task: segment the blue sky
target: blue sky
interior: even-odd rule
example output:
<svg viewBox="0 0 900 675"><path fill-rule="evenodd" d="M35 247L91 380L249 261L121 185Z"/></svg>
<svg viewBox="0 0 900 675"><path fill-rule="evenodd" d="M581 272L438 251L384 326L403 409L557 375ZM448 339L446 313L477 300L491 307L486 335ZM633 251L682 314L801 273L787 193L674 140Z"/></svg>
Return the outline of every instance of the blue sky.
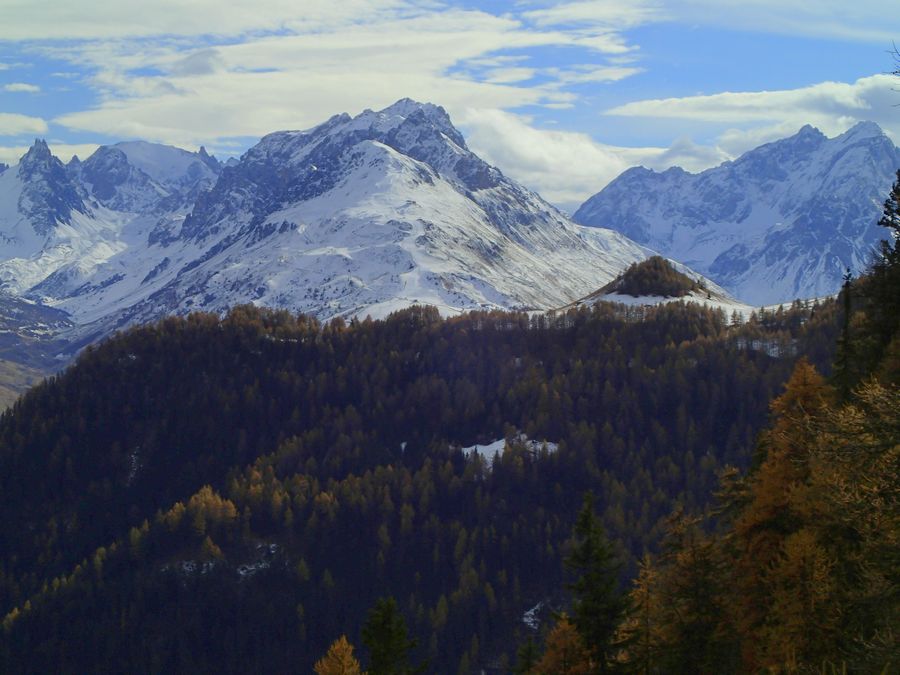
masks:
<svg viewBox="0 0 900 675"><path fill-rule="evenodd" d="M220 157L239 154L270 130L311 127L337 112L379 109L404 96L444 105L477 153L552 201L572 208L629 166L706 168L811 123L833 137L860 120L874 120L900 143L900 82L885 73L895 67L891 40L900 40L900 15L888 0L581 0L566 2L471 0L260 0L228 4L217 0L144 0L138 8L118 0L0 0L0 161L14 162L35 137L46 138L60 158L89 154L97 145L138 138L195 149L202 144Z"/></svg>

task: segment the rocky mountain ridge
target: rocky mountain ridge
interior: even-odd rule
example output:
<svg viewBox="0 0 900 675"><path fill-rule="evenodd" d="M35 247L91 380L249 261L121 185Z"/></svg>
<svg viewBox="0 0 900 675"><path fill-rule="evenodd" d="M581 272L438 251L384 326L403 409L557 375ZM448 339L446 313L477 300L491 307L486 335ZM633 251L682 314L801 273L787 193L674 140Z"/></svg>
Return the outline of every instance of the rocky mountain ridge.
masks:
<svg viewBox="0 0 900 675"><path fill-rule="evenodd" d="M637 242L685 264L716 281L742 301L758 305L826 295L837 291L847 267L858 274L868 266L873 248L885 233L877 224L883 202L900 164L900 151L873 122L862 122L832 140L808 124L793 136L758 147L735 160L693 175L676 167L660 173L640 167L629 169L579 208L573 218L581 224L613 228Z"/></svg>
<svg viewBox="0 0 900 675"><path fill-rule="evenodd" d="M442 108L405 99L381 111L368 110L355 117L339 115L308 131L278 131L263 138L237 161L222 164L210 156L136 141L103 147L84 161L75 159L65 168L56 158L44 158L46 179L35 187L22 170L0 173L0 195L34 191L47 196L46 218L36 221L20 210L0 215L0 229L10 222L30 235L31 248L16 256L0 245L0 282L9 291L68 312L76 326L72 333L81 343L127 325L199 309L217 312L247 302L308 313L324 319L340 316L383 316L396 309L416 304L434 305L446 313L482 308L553 309L600 286L647 252L618 233L575 225L552 206L473 154ZM46 145L38 142L28 154L49 155Z"/></svg>

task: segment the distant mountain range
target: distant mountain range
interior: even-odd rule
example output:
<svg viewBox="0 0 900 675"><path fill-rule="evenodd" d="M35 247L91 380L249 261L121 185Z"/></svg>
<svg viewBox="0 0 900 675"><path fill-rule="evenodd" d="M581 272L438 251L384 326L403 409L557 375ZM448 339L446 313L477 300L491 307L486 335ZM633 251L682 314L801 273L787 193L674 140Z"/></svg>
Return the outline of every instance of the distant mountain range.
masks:
<svg viewBox="0 0 900 675"><path fill-rule="evenodd" d="M0 173L0 282L6 291L68 311L76 327L71 333L84 342L122 326L195 310L221 311L247 301L309 313L323 319L339 316L382 316L395 309L419 303L439 306L445 311L485 308L547 309L560 306L603 285L631 263L648 257L647 251L614 231L577 226L546 202L473 154L442 108L405 99L381 111L336 116L310 131L283 131L266 136L238 161L223 165L208 155L138 141L99 148L89 159L61 164L39 140L16 166Z"/></svg>
<svg viewBox="0 0 900 675"><path fill-rule="evenodd" d="M445 313L481 308L556 309L597 291L632 264L657 252L713 279L746 303L763 304L835 292L846 267L861 270L881 232L874 222L900 159L900 153L875 124L861 124L832 141L808 126L794 137L757 148L737 160L694 176L676 168L659 174L639 167L626 172L577 211L574 221L473 154L443 108L406 99L380 111L337 115L309 131L281 131L266 136L239 159L223 164L208 154L139 141L101 147L87 159L61 163L40 140L13 167L0 167L0 289L7 297L55 308L66 319L52 322L74 349L125 326L197 310L219 312L245 302L312 314L319 318L379 316L416 303L437 306Z"/></svg>
<svg viewBox="0 0 900 675"><path fill-rule="evenodd" d="M794 136L758 147L737 159L695 175L676 168L659 173L641 167L629 169L583 204L573 216L581 224L612 228L635 241L708 276L744 302L759 305L836 293L848 267L857 275L866 268L877 242L887 234L876 224L900 163L900 151L875 123L863 122L831 140L809 125L804 127Z"/></svg>

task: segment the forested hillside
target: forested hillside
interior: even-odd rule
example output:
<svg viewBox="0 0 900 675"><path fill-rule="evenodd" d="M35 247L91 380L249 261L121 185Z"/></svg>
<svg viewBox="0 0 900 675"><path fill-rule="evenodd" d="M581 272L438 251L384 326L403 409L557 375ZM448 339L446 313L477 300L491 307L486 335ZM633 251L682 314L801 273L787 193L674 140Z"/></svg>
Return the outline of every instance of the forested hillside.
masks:
<svg viewBox="0 0 900 675"><path fill-rule="evenodd" d="M668 261L660 256L653 256L644 261L630 265L617 279L600 289L599 293L617 293L621 295L640 296L682 297L688 295L693 291L706 290L701 287L700 282L694 280L685 274L676 270Z"/></svg>
<svg viewBox="0 0 900 675"><path fill-rule="evenodd" d="M865 277L855 281L847 276L840 298L840 332L833 376L828 382L807 359L799 360L783 393L772 402L772 422L759 438L749 472L730 470L723 473L714 507L705 511L677 508L668 523L660 552L643 558L627 599L610 583L573 584L574 625L562 618L547 636L545 654L525 653L525 671L538 674L618 671L648 673L896 673L900 664L900 415L900 171L879 223L888 231ZM609 579L609 559L600 534L587 570L579 579ZM581 547L591 540L575 529ZM600 633L594 628L602 620L608 628ZM558 656L565 647L566 663Z"/></svg>
<svg viewBox="0 0 900 675"><path fill-rule="evenodd" d="M827 367L838 328L834 303L757 316L737 327L722 314L689 305L627 309L606 304L547 317L485 312L442 321L433 309L410 309L382 321L320 324L304 317L242 306L223 319L202 313L130 331L88 351L68 371L29 392L0 421L0 601L4 615L0 667L3 671L306 672L341 632L355 640L368 610L381 595L396 597L432 673L484 666L503 669L528 631L520 617L539 602L563 602L563 559L582 493L591 488L628 576L645 550L655 550L673 503L698 511L707 505L725 464L748 465L757 434L768 420L768 402L780 391L800 353ZM460 449L506 437L506 451L493 460Z"/></svg>

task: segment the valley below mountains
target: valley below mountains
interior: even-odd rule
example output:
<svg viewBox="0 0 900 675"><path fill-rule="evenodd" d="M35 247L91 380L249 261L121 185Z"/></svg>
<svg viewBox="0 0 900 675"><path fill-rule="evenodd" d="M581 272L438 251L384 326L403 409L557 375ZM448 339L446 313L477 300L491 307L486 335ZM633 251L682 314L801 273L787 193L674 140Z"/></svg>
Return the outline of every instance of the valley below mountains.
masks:
<svg viewBox="0 0 900 675"><path fill-rule="evenodd" d="M119 142L64 165L39 139L14 167L0 166L0 406L28 387L0 416L0 672L471 674L890 672L896 661L900 590L900 175L887 191L900 154L875 125L863 124L832 140L810 127L701 174L630 169L569 217L474 154L442 108L405 99L380 111L338 115L310 130L269 133L237 160L140 141ZM862 273L841 283L847 266Z"/></svg>

